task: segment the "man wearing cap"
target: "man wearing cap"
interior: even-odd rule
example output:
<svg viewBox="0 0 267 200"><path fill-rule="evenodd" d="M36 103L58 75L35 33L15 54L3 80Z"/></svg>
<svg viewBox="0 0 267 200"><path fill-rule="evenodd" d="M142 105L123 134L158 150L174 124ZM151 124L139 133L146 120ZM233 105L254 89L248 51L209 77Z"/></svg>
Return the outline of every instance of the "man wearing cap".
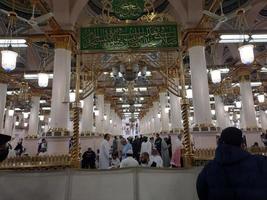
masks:
<svg viewBox="0 0 267 200"><path fill-rule="evenodd" d="M215 157L212 161L207 164L199 175L197 181L197 189L199 200L236 200L240 199L245 200L267 200L267 159L263 156L252 155L242 149L242 131L234 127L229 127L222 131L218 146L216 150Z"/></svg>
<svg viewBox="0 0 267 200"><path fill-rule="evenodd" d="M128 156L123 160L122 161L120 165L120 168L132 167L136 167L140 164L133 158L133 153L132 149L129 149L127 152L126 156Z"/></svg>

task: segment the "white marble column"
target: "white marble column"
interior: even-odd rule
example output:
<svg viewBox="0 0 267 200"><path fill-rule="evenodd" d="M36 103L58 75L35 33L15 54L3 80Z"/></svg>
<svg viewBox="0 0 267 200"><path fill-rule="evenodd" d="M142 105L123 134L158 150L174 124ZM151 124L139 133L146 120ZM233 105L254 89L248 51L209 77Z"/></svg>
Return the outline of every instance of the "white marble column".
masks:
<svg viewBox="0 0 267 200"><path fill-rule="evenodd" d="M118 133L117 134L121 135L122 133L122 120L118 115Z"/></svg>
<svg viewBox="0 0 267 200"><path fill-rule="evenodd" d="M96 116L96 132L98 133L102 133L100 134L104 133L104 94L97 94L96 97L97 97L96 108L97 108L99 112L98 116Z"/></svg>
<svg viewBox="0 0 267 200"><path fill-rule="evenodd" d="M105 132L105 133L109 133L111 132L110 123L110 116L111 104L109 103L105 103L105 107L104 105L105 109L103 110L105 110L104 114L106 117L106 119L104 119L104 123L105 127L104 126Z"/></svg>
<svg viewBox="0 0 267 200"><path fill-rule="evenodd" d="M159 94L160 98L161 114L161 118L162 132L169 132L169 111L168 114L165 110L165 109L167 105L167 101L166 92L160 92Z"/></svg>
<svg viewBox="0 0 267 200"><path fill-rule="evenodd" d="M40 96L32 96L31 101L31 106L29 122L29 126L28 135L33 136L34 136L38 135L39 119L40 100Z"/></svg>
<svg viewBox="0 0 267 200"><path fill-rule="evenodd" d="M59 128L65 130L69 129L68 128L69 114L69 95L70 85L71 63L71 51L63 48L55 48L54 64L53 85L52 89L51 112L51 129L54 129Z"/></svg>
<svg viewBox="0 0 267 200"><path fill-rule="evenodd" d="M94 93L88 96L88 97L84 99L84 103L82 111L81 126L81 133L93 132L93 108L94 104L93 101Z"/></svg>
<svg viewBox="0 0 267 200"><path fill-rule="evenodd" d="M110 118L109 122L111 122L110 125L110 133L113 135L115 135L115 127L114 129L115 120L114 115L115 117L115 112L113 108L111 108L110 111Z"/></svg>
<svg viewBox="0 0 267 200"><path fill-rule="evenodd" d="M174 131L183 129L182 121L181 108L181 103L180 105L181 98L174 95L175 94L170 93L170 115L171 121L170 119L172 126L172 130ZM176 85L178 85L178 79L175 79Z"/></svg>
<svg viewBox="0 0 267 200"><path fill-rule="evenodd" d="M50 128L49 115L45 115L44 120L45 123L44 128L44 133L48 132L49 128Z"/></svg>
<svg viewBox="0 0 267 200"><path fill-rule="evenodd" d="M150 108L149 114L151 125L151 134L154 133L155 133L155 123L154 112L153 108L154 107Z"/></svg>
<svg viewBox="0 0 267 200"><path fill-rule="evenodd" d="M215 106L216 122L217 126L221 129L227 128L226 127L226 114L224 109L224 105L222 99L219 95L215 95L214 97L215 101Z"/></svg>
<svg viewBox="0 0 267 200"><path fill-rule="evenodd" d="M190 61L191 79L193 96L194 116L194 120L196 125L204 125L208 126L212 124L211 111L209 94L208 79L205 52L205 41L202 35L190 34L188 39L189 41L189 57Z"/></svg>
<svg viewBox="0 0 267 200"><path fill-rule="evenodd" d="M264 130L267 130L267 116L265 112L266 111L261 110L260 113L261 128Z"/></svg>
<svg viewBox="0 0 267 200"><path fill-rule="evenodd" d="M246 128L255 128L257 127L256 114L254 105L254 101L252 91L250 79L250 72L248 71L241 71L240 78L240 91L242 106L242 110L244 113L244 119L246 126Z"/></svg>
<svg viewBox="0 0 267 200"><path fill-rule="evenodd" d="M161 122L159 117L158 116L159 112L160 114L159 109L159 102L155 101L157 102L153 102L153 113L154 119L155 129L155 133L159 133L162 129L161 126Z"/></svg>
<svg viewBox="0 0 267 200"><path fill-rule="evenodd" d="M242 129L246 129L247 125L246 127L245 115L244 117L244 112L243 107L240 111L240 128Z"/></svg>
<svg viewBox="0 0 267 200"><path fill-rule="evenodd" d="M4 123L4 119L5 109L6 104L7 88L7 84L1 83L0 84L0 133L4 132L3 131L4 125L3 127Z"/></svg>
<svg viewBox="0 0 267 200"><path fill-rule="evenodd" d="M225 112L225 128L232 126L233 126L235 125L231 122L230 117L228 112Z"/></svg>
<svg viewBox="0 0 267 200"><path fill-rule="evenodd" d="M4 134L6 135L10 135L11 137L13 129L14 116L9 116L9 109L7 109L5 115L5 119Z"/></svg>

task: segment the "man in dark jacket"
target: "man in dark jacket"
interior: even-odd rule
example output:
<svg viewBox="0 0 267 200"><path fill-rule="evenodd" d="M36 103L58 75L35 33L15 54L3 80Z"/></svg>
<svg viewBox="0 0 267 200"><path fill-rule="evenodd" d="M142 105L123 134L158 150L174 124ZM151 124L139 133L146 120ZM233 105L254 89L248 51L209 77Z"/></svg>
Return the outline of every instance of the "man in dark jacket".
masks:
<svg viewBox="0 0 267 200"><path fill-rule="evenodd" d="M91 169L95 169L96 167L95 163L96 161L96 155L94 151L90 148L88 148L88 150L84 152L84 154L82 156L82 168L86 168L86 169L90 168Z"/></svg>
<svg viewBox="0 0 267 200"><path fill-rule="evenodd" d="M251 199L260 200L267 200L267 159L263 156L254 156L242 149L242 131L233 127L229 127L222 131L218 147L216 150L215 159L207 164L199 175L197 181L197 189L199 200L253 200Z"/></svg>

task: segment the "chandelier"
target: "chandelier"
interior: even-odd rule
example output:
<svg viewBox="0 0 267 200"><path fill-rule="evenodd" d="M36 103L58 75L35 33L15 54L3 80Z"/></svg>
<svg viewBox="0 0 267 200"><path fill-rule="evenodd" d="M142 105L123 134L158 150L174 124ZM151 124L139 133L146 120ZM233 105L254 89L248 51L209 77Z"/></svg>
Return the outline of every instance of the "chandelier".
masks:
<svg viewBox="0 0 267 200"><path fill-rule="evenodd" d="M45 49L46 55L43 59L41 66L41 70L39 74L38 72L38 83L39 87L47 87L49 82L49 76L46 72L45 74L46 61L49 55L48 54L48 45L45 44L43 47Z"/></svg>
<svg viewBox="0 0 267 200"><path fill-rule="evenodd" d="M216 69L218 70L212 70L210 71L211 77L211 79L214 84L222 82L221 81L221 74L220 70Z"/></svg>
<svg viewBox="0 0 267 200"><path fill-rule="evenodd" d="M247 32L249 28L247 20L245 15L245 11L246 10L242 9L237 12L237 20L235 26L242 34L243 42L238 49L239 50L240 58L242 63L248 65L254 62L254 53L253 48L254 50L254 45L250 44L248 44L251 39L251 37L247 38L245 33Z"/></svg>
<svg viewBox="0 0 267 200"><path fill-rule="evenodd" d="M11 44L12 44L12 36L14 29L15 25L16 15L14 14L10 14L9 19L9 21L7 29L7 33L8 39L5 41L8 43L4 45L8 47L7 48L1 51L2 61L2 67L5 71L9 72L15 69L16 68L16 64L18 53L14 51Z"/></svg>
<svg viewBox="0 0 267 200"><path fill-rule="evenodd" d="M254 53L253 48L254 50L254 45L250 44L245 44L245 43L244 41L244 45L243 45L238 48L240 55L241 61L242 63L247 65L253 63L254 59Z"/></svg>

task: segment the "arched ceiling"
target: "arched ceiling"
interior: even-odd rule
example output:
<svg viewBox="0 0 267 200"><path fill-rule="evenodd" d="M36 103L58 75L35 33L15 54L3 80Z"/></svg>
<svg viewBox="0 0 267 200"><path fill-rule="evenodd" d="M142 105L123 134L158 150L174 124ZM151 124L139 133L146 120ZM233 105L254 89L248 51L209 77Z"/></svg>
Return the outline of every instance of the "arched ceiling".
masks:
<svg viewBox="0 0 267 200"><path fill-rule="evenodd" d="M64 4L58 0L39 0L43 6L37 6L36 15L44 14L44 7L49 11L53 12L55 21L60 25L62 29L76 31L81 26L87 25L91 21L90 18L94 18L101 13L102 7L100 0L64 0ZM171 15L174 20L186 28L194 28L203 16L202 11L208 9L215 0L153 0L156 12L165 13ZM267 27L267 0L223 0L223 11L225 14L234 13L240 6L251 5L251 9L246 14L250 28L253 30L259 30L266 31ZM40 70L39 66L43 51L41 47L46 41L35 41L26 49L21 49L18 67L12 74L19 79L23 79L23 73L36 73ZM159 86L163 82L163 78L153 64L157 62L155 58L144 55L140 55L142 61L147 60L152 64L147 67L152 73L153 77L148 77L146 81L139 79L136 82L136 87L141 87L147 84L150 89L147 91L139 92L139 96L145 98L145 102L149 103L148 98L157 94ZM99 85L104 88L107 87L106 94L112 98L120 105L124 102L118 99L124 99L123 94L117 94L115 91L116 86L125 87L126 83L119 78L115 82L109 74L112 70L109 64L113 62L118 61L115 55L110 62L104 62L106 67L102 66L104 74L99 78ZM219 59L216 61L218 65L226 64L231 67L239 58L236 44L229 44L225 45L221 45L218 51ZM15 10L19 16L29 19L31 16L31 0L17 0L15 6ZM29 30L22 33L20 31L16 36L25 36L32 37L38 33L34 31L25 23L17 21L18 27L23 27ZM10 0L0 0L0 8L10 11L13 6ZM1 23L0 34L5 36L5 27L7 23L7 16L0 14ZM53 45L51 45L50 60L47 70L52 73L53 71ZM266 44L258 44L255 49L256 55L261 53L266 50ZM41 25L42 31L48 33L54 29L45 23ZM226 26L222 26L218 31L235 31ZM189 68L186 64L188 75L186 80L188 85L190 84ZM49 86L46 90L47 94L51 95L51 81ZM267 82L267 76L263 73L260 79ZM207 47L207 55L208 63L210 63L209 49ZM37 80L29 81L37 88ZM113 55L105 55L98 60L104 61L103 57L109 57ZM257 80L256 71L253 76L253 81ZM220 14L220 10L218 6L215 13ZM261 60L263 65L266 60ZM99 64L104 63L99 61Z"/></svg>

